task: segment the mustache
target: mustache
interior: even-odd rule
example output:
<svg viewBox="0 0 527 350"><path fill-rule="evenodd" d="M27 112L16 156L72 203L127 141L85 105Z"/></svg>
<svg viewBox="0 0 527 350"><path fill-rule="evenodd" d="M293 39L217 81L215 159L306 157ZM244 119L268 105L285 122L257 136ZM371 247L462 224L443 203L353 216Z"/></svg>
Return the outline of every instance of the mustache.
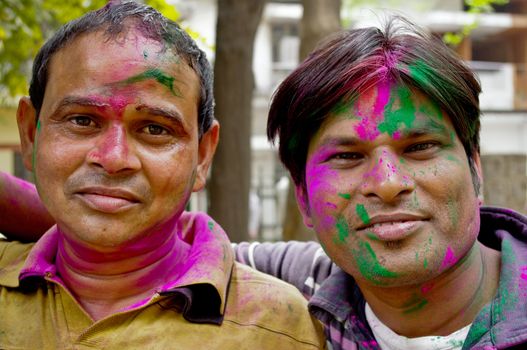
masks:
<svg viewBox="0 0 527 350"><path fill-rule="evenodd" d="M150 198L151 196L148 183L145 178L135 175L117 175L119 176L111 175L111 176L101 173L80 173L72 176L67 180L64 186L65 193L72 194L78 192L85 188L94 187L115 188L127 190L142 200Z"/></svg>

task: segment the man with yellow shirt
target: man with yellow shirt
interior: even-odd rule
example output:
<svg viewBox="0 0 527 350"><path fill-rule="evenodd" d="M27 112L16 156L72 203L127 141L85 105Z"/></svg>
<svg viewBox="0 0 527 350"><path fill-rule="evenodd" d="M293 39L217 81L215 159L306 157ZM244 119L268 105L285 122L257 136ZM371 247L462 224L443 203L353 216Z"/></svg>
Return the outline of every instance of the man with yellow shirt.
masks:
<svg viewBox="0 0 527 350"><path fill-rule="evenodd" d="M111 349L147 348L152 349L315 349L325 347L321 330L308 314L305 301L294 287L234 263L229 240L221 228L205 214L183 212L190 194L203 188L218 139L219 127L213 116L213 99L210 67L203 53L183 30L151 8L131 2L122 3L110 2L107 6L66 24L40 50L35 60L29 98L21 98L17 112L24 163L35 175L37 188L45 207L57 223L34 245L0 240L0 349L106 348Z"/></svg>

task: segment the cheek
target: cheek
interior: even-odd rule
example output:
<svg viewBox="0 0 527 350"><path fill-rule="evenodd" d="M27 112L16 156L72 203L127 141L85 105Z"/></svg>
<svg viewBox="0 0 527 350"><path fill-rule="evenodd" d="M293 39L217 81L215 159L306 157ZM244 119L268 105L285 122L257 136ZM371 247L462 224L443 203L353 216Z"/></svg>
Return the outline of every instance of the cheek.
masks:
<svg viewBox="0 0 527 350"><path fill-rule="evenodd" d="M196 171L196 159L190 151L186 149L179 149L178 152L155 152L147 153L142 152L140 157L143 168L142 169L155 195L163 199L168 203L177 203L191 191L194 182Z"/></svg>
<svg viewBox="0 0 527 350"><path fill-rule="evenodd" d="M312 217L317 230L324 231L333 229L336 223L335 217L338 212L339 205L338 186L338 173L327 166L323 165L306 168L306 185L307 189L310 213Z"/></svg>

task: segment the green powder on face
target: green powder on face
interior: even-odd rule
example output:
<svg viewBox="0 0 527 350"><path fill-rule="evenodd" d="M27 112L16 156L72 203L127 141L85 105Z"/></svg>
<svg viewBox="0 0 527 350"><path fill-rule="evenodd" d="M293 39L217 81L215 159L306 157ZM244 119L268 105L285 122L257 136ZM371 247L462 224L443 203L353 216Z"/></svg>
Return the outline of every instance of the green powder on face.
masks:
<svg viewBox="0 0 527 350"><path fill-rule="evenodd" d="M180 97L182 96L179 90L174 87L175 78L170 76L166 74L158 68L151 68L142 73L129 78L121 82L121 84L126 85L135 83L151 79L155 80L169 89L175 96Z"/></svg>
<svg viewBox="0 0 527 350"><path fill-rule="evenodd" d="M364 205L360 204L357 204L356 207L356 211L358 215L364 224L368 224L370 223L370 219Z"/></svg>
<svg viewBox="0 0 527 350"><path fill-rule="evenodd" d="M425 268L423 269L427 269L428 263L427 258L424 258L423 266Z"/></svg>
<svg viewBox="0 0 527 350"><path fill-rule="evenodd" d="M443 115L440 107L435 101L431 100L430 99L429 103L421 105L419 108L419 112L427 116L431 116L434 117L439 120L443 120Z"/></svg>
<svg viewBox="0 0 527 350"><path fill-rule="evenodd" d="M453 199L449 199L447 203L448 211L449 218L450 218L454 226L457 226L458 224L459 214L457 208Z"/></svg>
<svg viewBox="0 0 527 350"><path fill-rule="evenodd" d="M379 279L384 278L395 278L399 276L397 273L390 271L380 264L380 262L378 261L375 253L368 242L359 242L359 250L354 252L355 257L360 273L367 279L375 284L380 285L386 284Z"/></svg>
<svg viewBox="0 0 527 350"><path fill-rule="evenodd" d="M376 235L371 232L366 232L366 234L365 234L368 239L369 237L369 239L374 241L378 241L379 239Z"/></svg>
<svg viewBox="0 0 527 350"><path fill-rule="evenodd" d="M351 199L351 195L349 194L343 193L339 193L338 195L343 198L348 200Z"/></svg>
<svg viewBox="0 0 527 350"><path fill-rule="evenodd" d="M213 221L209 221L208 223L208 227L210 231L213 231L214 226L214 222Z"/></svg>
<svg viewBox="0 0 527 350"><path fill-rule="evenodd" d="M399 110L391 111L394 101L393 96L385 108L385 117L383 122L378 125L379 132L386 133L392 137L393 137L395 133L399 131L400 127L404 125L407 129L411 127L415 120L415 113L416 111L411 98L411 91L406 87L400 86L396 89L400 104Z"/></svg>
<svg viewBox="0 0 527 350"><path fill-rule="evenodd" d="M338 236L338 241L334 242L337 243L344 243L347 238L348 238L349 234L349 228L347 223L344 217L340 217L337 221L336 226Z"/></svg>
<svg viewBox="0 0 527 350"><path fill-rule="evenodd" d="M449 155L445 158L448 160L454 162L458 164L461 164L461 161L459 159L452 155Z"/></svg>

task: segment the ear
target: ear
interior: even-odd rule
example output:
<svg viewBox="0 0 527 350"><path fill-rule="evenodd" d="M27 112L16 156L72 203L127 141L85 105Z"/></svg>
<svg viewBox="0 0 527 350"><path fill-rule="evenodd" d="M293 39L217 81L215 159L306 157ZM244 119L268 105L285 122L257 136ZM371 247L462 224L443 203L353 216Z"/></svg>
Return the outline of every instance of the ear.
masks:
<svg viewBox="0 0 527 350"><path fill-rule="evenodd" d="M18 105L17 114L17 121L21 143L22 157L25 166L28 170L33 171L33 155L35 147L37 126L36 111L32 104L30 98L26 96L21 98Z"/></svg>
<svg viewBox="0 0 527 350"><path fill-rule="evenodd" d="M220 127L218 122L214 120L210 128L203 134L199 143L199 147L198 152L199 152L196 178L194 182L193 190L194 192L199 191L205 187L208 170L212 162L213 157L219 140L219 133Z"/></svg>
<svg viewBox="0 0 527 350"><path fill-rule="evenodd" d="M307 195L303 186L304 185L298 184L293 184L291 185L295 185L295 194L298 206L298 207L303 218L303 221L306 226L312 228L313 226L312 220L310 214L309 204Z"/></svg>
<svg viewBox="0 0 527 350"><path fill-rule="evenodd" d="M483 185L484 187L483 178L483 173L481 164L481 160L479 152L475 152L472 156L473 164L476 175L478 177L479 185L478 202L479 200L480 206L484 201L484 196Z"/></svg>

